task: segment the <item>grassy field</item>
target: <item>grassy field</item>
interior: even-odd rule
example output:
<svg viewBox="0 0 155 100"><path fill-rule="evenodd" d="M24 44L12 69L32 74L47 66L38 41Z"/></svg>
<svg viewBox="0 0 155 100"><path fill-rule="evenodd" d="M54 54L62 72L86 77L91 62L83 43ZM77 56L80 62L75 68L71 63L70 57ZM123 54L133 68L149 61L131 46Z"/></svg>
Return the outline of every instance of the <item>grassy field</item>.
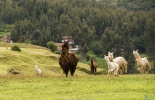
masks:
<svg viewBox="0 0 155 100"><path fill-rule="evenodd" d="M69 76L67 79L62 72L58 63L59 55L52 53L46 48L41 47L29 44L20 44L16 43L10 44L4 43L0 43L0 100L155 100L155 74L144 74L146 75L136 74L121 75L118 77L109 77L106 73L106 68L105 70L98 68L98 72L95 76L90 74L90 67L88 64L78 63L74 76ZM43 75L40 77L36 75L34 68L35 63L43 70ZM12 51L11 52L10 47L17 44L21 48L22 52ZM12 68L21 73L22 74L16 75L12 75L7 71Z"/></svg>
<svg viewBox="0 0 155 100"><path fill-rule="evenodd" d="M155 75L147 74L143 75L137 74L133 75L122 75L119 77L113 77L113 78L106 75L91 75L83 77L81 76L77 76L71 77L70 75L67 79L65 76L49 77L35 77L37 76L31 77L20 76L2 77L0 79L0 99L3 100L155 100Z"/></svg>

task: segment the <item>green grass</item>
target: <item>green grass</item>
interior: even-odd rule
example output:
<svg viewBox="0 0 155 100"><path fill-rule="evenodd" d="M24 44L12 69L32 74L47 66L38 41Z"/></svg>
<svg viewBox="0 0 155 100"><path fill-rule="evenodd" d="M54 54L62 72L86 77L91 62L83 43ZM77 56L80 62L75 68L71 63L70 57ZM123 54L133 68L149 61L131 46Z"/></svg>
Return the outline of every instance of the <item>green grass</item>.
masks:
<svg viewBox="0 0 155 100"><path fill-rule="evenodd" d="M0 43L0 100L155 100L155 74L144 74L146 75L136 74L121 75L118 77L111 77L106 74L106 68L105 70L98 68L97 75L90 75L90 65L79 62L77 66L77 70L75 72L74 76L69 75L67 79L61 69L58 63L58 58L59 60L60 55L52 53L46 48L41 47L29 44L25 44L15 43L12 44L8 43ZM38 64L40 69L42 69L43 74L41 77L37 77L34 68L34 64ZM10 47L17 44L21 48L22 52L14 51L10 51ZM17 71L22 72L18 75L13 75L8 73L9 68L13 68ZM101 59L96 58L97 61L101 62Z"/></svg>
<svg viewBox="0 0 155 100"><path fill-rule="evenodd" d="M67 79L65 76L51 77L25 77L21 76L1 77L0 80L0 99L3 100L155 100L155 75L148 74L142 75L134 74L136 75L120 75L120 77L110 77L106 75L93 75L81 77L82 76L77 76L71 77L70 75Z"/></svg>

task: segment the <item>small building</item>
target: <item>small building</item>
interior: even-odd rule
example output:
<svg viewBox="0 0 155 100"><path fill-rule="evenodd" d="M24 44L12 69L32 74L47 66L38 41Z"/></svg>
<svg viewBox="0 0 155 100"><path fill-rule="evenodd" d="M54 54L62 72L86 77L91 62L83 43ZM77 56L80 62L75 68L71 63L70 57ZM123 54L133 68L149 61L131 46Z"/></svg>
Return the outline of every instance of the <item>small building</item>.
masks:
<svg viewBox="0 0 155 100"><path fill-rule="evenodd" d="M62 47L63 43L55 43L57 46L57 51L61 51L62 49Z"/></svg>
<svg viewBox="0 0 155 100"><path fill-rule="evenodd" d="M65 41L68 41L69 43L69 51L71 51L73 53L77 52L79 48L78 47L74 48L72 47L74 44L74 39L73 41L72 36L63 36L61 42L62 43L55 43L57 46L57 50L60 51L62 50L62 46Z"/></svg>
<svg viewBox="0 0 155 100"><path fill-rule="evenodd" d="M62 50L62 47L63 43L55 43L57 46L57 50L60 51ZM69 49L73 47L69 45Z"/></svg>
<svg viewBox="0 0 155 100"><path fill-rule="evenodd" d="M69 44L74 44L74 39L73 41L72 36L63 36L61 42L68 41L69 41Z"/></svg>
<svg viewBox="0 0 155 100"><path fill-rule="evenodd" d="M78 52L78 49L80 48L72 48L68 50L72 52L70 53L74 53Z"/></svg>

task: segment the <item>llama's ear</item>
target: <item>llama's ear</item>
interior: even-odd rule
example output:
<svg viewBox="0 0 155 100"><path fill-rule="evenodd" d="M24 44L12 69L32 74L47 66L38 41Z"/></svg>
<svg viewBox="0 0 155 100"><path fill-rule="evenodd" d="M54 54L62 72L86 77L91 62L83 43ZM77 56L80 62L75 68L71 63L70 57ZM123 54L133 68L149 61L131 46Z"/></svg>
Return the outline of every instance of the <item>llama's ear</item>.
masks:
<svg viewBox="0 0 155 100"><path fill-rule="evenodd" d="M109 50L108 53L110 53ZM104 56L105 56L105 55L104 54Z"/></svg>
<svg viewBox="0 0 155 100"><path fill-rule="evenodd" d="M136 51L138 52L138 48Z"/></svg>
<svg viewBox="0 0 155 100"><path fill-rule="evenodd" d="M114 53L113 51L112 54Z"/></svg>

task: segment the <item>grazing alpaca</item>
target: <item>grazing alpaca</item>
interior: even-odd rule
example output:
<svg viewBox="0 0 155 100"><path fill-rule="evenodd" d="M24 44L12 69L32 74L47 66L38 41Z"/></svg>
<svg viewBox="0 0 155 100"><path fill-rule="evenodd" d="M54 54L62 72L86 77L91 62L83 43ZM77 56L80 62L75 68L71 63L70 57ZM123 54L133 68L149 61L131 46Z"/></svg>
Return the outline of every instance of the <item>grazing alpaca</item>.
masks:
<svg viewBox="0 0 155 100"><path fill-rule="evenodd" d="M95 74L97 70L97 63L93 61L93 58L91 58L90 63L91 61L91 66L90 64L91 70L91 74Z"/></svg>
<svg viewBox="0 0 155 100"><path fill-rule="evenodd" d="M109 60L112 62L114 62L118 64L119 66L119 73L122 74L125 72L126 74L127 72L127 64L128 64L126 60L124 59L126 58L121 57L117 57L114 59L113 55L113 51L112 53L108 52Z"/></svg>
<svg viewBox="0 0 155 100"><path fill-rule="evenodd" d="M140 71L140 73L145 73L151 69L151 66L150 68L149 63L146 57L142 58L140 56L137 49L137 51L134 51L133 49L133 54L136 60L137 64L138 71Z"/></svg>
<svg viewBox="0 0 155 100"><path fill-rule="evenodd" d="M76 58L76 57L74 54L70 53L69 52L69 47L68 42L65 41L63 45L62 46L62 51L61 55L59 59L59 64L61 67L63 71L66 75L67 78L68 75L69 70L72 76L73 76L76 69L77 64L79 60L80 59Z"/></svg>
<svg viewBox="0 0 155 100"><path fill-rule="evenodd" d="M118 64L114 62L110 62L110 61L108 56L104 56L104 60L105 59L108 66L108 75L110 75L114 74L114 76L118 76L118 72L119 66Z"/></svg>
<svg viewBox="0 0 155 100"><path fill-rule="evenodd" d="M37 75L42 75L42 71L41 70L38 66L39 65L35 65L35 70Z"/></svg>

